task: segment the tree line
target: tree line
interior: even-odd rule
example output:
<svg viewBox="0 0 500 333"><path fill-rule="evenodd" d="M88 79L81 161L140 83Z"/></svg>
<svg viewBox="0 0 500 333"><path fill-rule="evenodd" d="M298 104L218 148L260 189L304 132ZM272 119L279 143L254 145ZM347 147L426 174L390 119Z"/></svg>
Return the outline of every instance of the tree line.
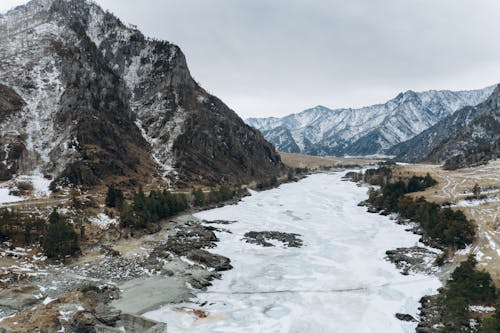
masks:
<svg viewBox="0 0 500 333"><path fill-rule="evenodd" d="M206 193L202 189L198 188L193 189L192 193L193 201L193 206L199 207L207 205L221 203L233 199L239 192L226 186L222 186L218 189L214 189Z"/></svg>
<svg viewBox="0 0 500 333"><path fill-rule="evenodd" d="M74 226L66 216L59 213L55 207L46 219L40 215L24 213L13 209L0 209L0 241L11 240L16 243L27 245L39 243L48 257L53 258L59 258L76 254L80 251L80 243L86 230L83 225ZM132 193L130 200L126 200L124 192L113 185L108 187L105 199L106 207L116 209L119 215L121 227L138 229L147 227L147 223L154 223L187 210L190 206L190 201L186 195L181 193L175 193L165 190L153 190L147 196L141 187ZM192 193L192 206L202 206L208 204L214 204L232 199L239 192L226 186L205 193L199 189L194 189ZM78 209L81 205L76 194L72 192L71 200L73 207Z"/></svg>
<svg viewBox="0 0 500 333"><path fill-rule="evenodd" d="M391 213L397 213L402 217L417 222L429 237L442 246L450 246L462 248L473 241L475 234L475 230L473 225L461 211L455 211L450 208L443 208L436 204L428 202L422 197L417 199L413 199L404 195L409 193L421 191L437 183L428 173L425 177L413 176L406 182L402 180L394 182L387 182L381 186L379 190L370 189L369 194L368 203L378 211L385 211Z"/></svg>
<svg viewBox="0 0 500 333"><path fill-rule="evenodd" d="M146 227L148 223L153 223L175 215L189 208L189 204L185 194L175 193L165 190L153 190L147 196L141 186L138 191L133 193L131 202L126 201L123 191L112 185L108 189L106 197L106 206L110 208L116 208L120 216L120 226L134 228L138 229Z"/></svg>
<svg viewBox="0 0 500 333"><path fill-rule="evenodd" d="M205 193L201 188L193 188L190 199L186 194L180 193L175 193L165 190L153 190L147 196L141 186L137 191L132 193L132 197L130 202L126 200L124 192L113 185L109 185L105 200L107 208L116 208L119 213L121 225L122 227L143 228L149 223L153 223L180 213L188 209L190 206L197 207L224 202L232 199L241 193L239 188L233 189L224 185Z"/></svg>

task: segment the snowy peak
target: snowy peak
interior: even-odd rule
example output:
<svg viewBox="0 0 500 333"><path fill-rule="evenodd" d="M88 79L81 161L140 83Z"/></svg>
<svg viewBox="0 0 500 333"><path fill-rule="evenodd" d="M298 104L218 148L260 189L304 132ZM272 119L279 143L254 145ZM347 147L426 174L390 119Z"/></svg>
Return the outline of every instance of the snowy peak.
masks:
<svg viewBox="0 0 500 333"><path fill-rule="evenodd" d="M483 89L470 91L439 91L433 90L422 92L417 92L410 90L400 93L393 99L384 104L379 104L358 109L330 109L320 106L281 118L253 118L247 119L247 123L262 131L267 139L274 143L278 149L288 152L298 146L301 153L317 155L364 155L379 154L395 145L411 138L463 107L476 105L484 101L492 92L495 87L488 87ZM282 129L287 129L290 135Z"/></svg>
<svg viewBox="0 0 500 333"><path fill-rule="evenodd" d="M12 112L0 122L0 152L15 146L19 155L7 176L39 174L55 179L54 185L70 183L92 186L107 180L145 182L154 179L169 182L241 183L278 174L284 169L279 156L257 131L245 125L241 119L222 102L202 89L191 77L185 58L179 47L168 42L149 39L134 27L125 25L111 13L104 11L93 2L84 0L34 0L0 16L0 80L5 87L0 93L9 89L17 93L24 104L20 112Z"/></svg>
<svg viewBox="0 0 500 333"><path fill-rule="evenodd" d="M396 155L397 160L408 162L428 161L441 163L446 161L446 168L456 168L483 163L497 156L500 152L500 86L497 86L493 93L486 101L476 106L467 106L444 118L434 125L408 141L399 144L390 149L389 153Z"/></svg>

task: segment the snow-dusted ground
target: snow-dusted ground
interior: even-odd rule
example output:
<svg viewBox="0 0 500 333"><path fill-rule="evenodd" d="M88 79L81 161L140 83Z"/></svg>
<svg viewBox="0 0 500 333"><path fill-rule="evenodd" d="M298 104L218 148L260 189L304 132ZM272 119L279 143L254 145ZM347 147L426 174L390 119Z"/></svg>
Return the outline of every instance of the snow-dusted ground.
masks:
<svg viewBox="0 0 500 333"><path fill-rule="evenodd" d="M497 196L485 198L483 199L463 200L458 201L456 204L451 205L451 207L474 207L482 205L487 203L494 202L500 202L500 195L497 195Z"/></svg>
<svg viewBox="0 0 500 333"><path fill-rule="evenodd" d="M412 332L417 324L398 321L394 315L399 312L416 316L419 297L435 292L441 283L434 276L418 275L403 276L384 258L386 249L415 245L419 237L408 232L387 217L366 213L366 208L356 206L366 198L367 188L340 181L344 173L313 175L297 183L283 185L277 189L253 194L238 204L196 214L199 219L216 220L221 219L239 222L221 227L229 229L233 233L219 232L220 243L213 251L231 258L234 269L223 273L223 277L205 292L199 293L192 303L169 305L145 315L152 319L167 322L169 332L397 332ZM247 231L280 231L300 234L304 244L303 248L265 247L246 243L241 240ZM206 311L208 317L199 319L190 308Z"/></svg>
<svg viewBox="0 0 500 333"><path fill-rule="evenodd" d="M47 179L40 173L37 172L32 175L24 175L18 176L15 180L19 182L28 182L32 184L33 188L33 197L46 197L50 196L51 192L49 188L50 188L50 184L52 180Z"/></svg>
<svg viewBox="0 0 500 333"><path fill-rule="evenodd" d="M21 201L29 199L28 197L18 196L10 194L11 192L11 187L16 187L16 183L29 183L33 188L31 195L34 198L47 197L51 195L51 192L49 188L51 181L45 178L39 173L35 173L32 175L22 175L18 176L12 180L7 182L0 183L0 205L12 203Z"/></svg>
<svg viewBox="0 0 500 333"><path fill-rule="evenodd" d="M21 201L23 200L23 198L18 196L11 195L10 192L9 188L0 188L0 206L3 204Z"/></svg>
<svg viewBox="0 0 500 333"><path fill-rule="evenodd" d="M118 223L117 219L111 218L108 215L101 213L97 215L97 217L89 219L90 222L97 225L102 229L106 229L113 225L117 224Z"/></svg>

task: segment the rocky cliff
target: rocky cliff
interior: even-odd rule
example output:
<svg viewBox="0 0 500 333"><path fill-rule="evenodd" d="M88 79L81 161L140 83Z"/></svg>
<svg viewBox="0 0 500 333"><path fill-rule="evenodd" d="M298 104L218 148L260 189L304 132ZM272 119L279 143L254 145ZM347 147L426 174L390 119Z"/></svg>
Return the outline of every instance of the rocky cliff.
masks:
<svg viewBox="0 0 500 333"><path fill-rule="evenodd" d="M124 25L118 18L91 2L83 0L34 0L0 16L0 153L4 167L0 167L0 174L4 179L16 174L39 174L56 179L55 184L82 184L91 186L110 181L121 181L132 184L158 179L168 182L237 183L270 177L283 171L281 160L271 144L265 141L259 132L248 126L222 102L209 94L194 81L190 74L184 55L176 45L147 38L136 28Z"/></svg>

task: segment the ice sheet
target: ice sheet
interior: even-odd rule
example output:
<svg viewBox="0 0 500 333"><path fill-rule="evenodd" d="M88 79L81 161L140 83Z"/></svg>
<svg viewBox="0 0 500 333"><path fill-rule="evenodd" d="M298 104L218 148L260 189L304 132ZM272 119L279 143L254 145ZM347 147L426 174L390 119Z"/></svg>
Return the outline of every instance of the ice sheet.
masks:
<svg viewBox="0 0 500 333"><path fill-rule="evenodd" d="M412 332L417 324L398 321L394 314L400 312L417 316L418 300L425 294L435 293L441 283L434 276L418 275L403 276L384 258L386 249L416 245L419 237L408 232L387 217L367 213L365 208L356 205L366 198L367 187L357 187L354 183L341 181L342 173L313 175L297 183L283 185L277 189L253 194L239 204L197 213L198 218L210 220L237 220L238 224L222 225L233 233L219 233L220 243L212 251L231 258L234 269L223 273L223 277L191 303L172 305L147 313L147 317L168 323L169 332L376 332ZM249 231L280 231L300 234L305 244L302 248L265 247L242 242L243 235ZM188 308L203 310L209 315L205 318L200 318Z"/></svg>

